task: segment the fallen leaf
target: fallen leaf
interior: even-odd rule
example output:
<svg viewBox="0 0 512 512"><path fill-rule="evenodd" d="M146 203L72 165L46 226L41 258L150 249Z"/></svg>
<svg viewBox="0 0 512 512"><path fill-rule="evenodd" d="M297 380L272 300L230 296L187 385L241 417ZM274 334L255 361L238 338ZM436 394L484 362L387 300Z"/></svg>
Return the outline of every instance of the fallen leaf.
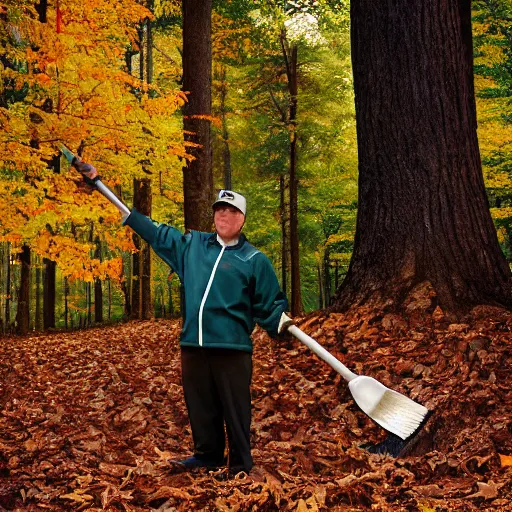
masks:
<svg viewBox="0 0 512 512"><path fill-rule="evenodd" d="M491 479L488 483L482 482L476 482L479 489L477 493L467 496L467 498L477 498L482 497L485 499L492 499L498 497L498 487Z"/></svg>
<svg viewBox="0 0 512 512"><path fill-rule="evenodd" d="M512 466L512 456L499 454L502 468L503 467L508 466Z"/></svg>
<svg viewBox="0 0 512 512"><path fill-rule="evenodd" d="M75 501L79 503L84 503L82 502L90 501L94 499L93 496L83 493L81 493L78 489L77 491L59 496L61 499L65 499Z"/></svg>

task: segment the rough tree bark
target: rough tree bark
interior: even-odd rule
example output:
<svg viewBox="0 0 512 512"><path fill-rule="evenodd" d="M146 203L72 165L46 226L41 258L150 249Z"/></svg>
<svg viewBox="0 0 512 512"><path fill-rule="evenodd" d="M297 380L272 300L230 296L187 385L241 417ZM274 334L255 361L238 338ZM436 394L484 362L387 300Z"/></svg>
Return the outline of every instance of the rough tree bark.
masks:
<svg viewBox="0 0 512 512"><path fill-rule="evenodd" d="M430 308L438 304L446 312L458 318L478 303L511 306L511 273L499 246L496 233L489 211L482 173L478 144L472 66L471 0L440 0L434 3L415 0L398 0L383 3L370 0L353 0L351 4L352 50L359 157L359 206L354 250L348 274L338 293L335 309L342 310L354 305L373 303L402 310L410 292L423 282L435 294Z"/></svg>
<svg viewBox="0 0 512 512"><path fill-rule="evenodd" d="M183 168L184 182L184 213L186 229L210 231L212 223L212 211L211 207L213 195L212 151L211 148L210 121L202 116L211 116L211 76L212 70L211 35L211 22L212 0L183 0L182 6L183 18L183 90L188 93L188 100L183 110L183 119L185 134L185 140L201 146L189 148L189 153L195 158Z"/></svg>

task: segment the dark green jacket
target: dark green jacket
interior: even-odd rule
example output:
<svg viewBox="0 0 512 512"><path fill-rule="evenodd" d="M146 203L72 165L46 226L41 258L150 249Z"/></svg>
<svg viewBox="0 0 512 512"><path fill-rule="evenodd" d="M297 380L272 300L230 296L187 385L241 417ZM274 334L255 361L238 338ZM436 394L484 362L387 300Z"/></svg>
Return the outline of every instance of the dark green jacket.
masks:
<svg viewBox="0 0 512 512"><path fill-rule="evenodd" d="M256 323L272 335L276 334L281 314L289 308L286 298L280 288L273 268L268 258L253 247L242 234L237 245L223 248L217 240L217 234L192 231L185 234L170 226L155 222L133 209L125 223L150 244L153 249L178 275L184 288L185 299L181 345L226 348L252 351L251 335Z"/></svg>

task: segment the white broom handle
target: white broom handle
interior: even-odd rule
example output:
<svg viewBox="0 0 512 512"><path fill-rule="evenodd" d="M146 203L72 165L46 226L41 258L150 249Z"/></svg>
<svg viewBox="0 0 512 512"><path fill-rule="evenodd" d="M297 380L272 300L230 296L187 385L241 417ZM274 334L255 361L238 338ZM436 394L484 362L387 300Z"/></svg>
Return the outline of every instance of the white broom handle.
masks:
<svg viewBox="0 0 512 512"><path fill-rule="evenodd" d="M110 201L110 202L116 206L123 216L128 216L131 212L129 208L104 184L103 184L101 180L96 180L95 185L99 192Z"/></svg>
<svg viewBox="0 0 512 512"><path fill-rule="evenodd" d="M300 341L309 348L319 357L328 364L344 378L348 382L349 382L358 376L352 372L335 357L316 341L305 333L295 325L290 325L287 330Z"/></svg>

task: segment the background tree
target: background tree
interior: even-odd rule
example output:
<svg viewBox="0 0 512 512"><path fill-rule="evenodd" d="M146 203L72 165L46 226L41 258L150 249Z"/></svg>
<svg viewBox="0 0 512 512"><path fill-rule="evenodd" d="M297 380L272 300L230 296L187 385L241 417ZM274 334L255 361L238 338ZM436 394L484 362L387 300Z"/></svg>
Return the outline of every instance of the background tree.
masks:
<svg viewBox="0 0 512 512"><path fill-rule="evenodd" d="M211 206L213 195L213 181L210 127L211 105L211 86L212 66L211 33L212 0L183 0L183 91L188 93L188 100L183 109L183 125L185 132L185 140L193 159L188 160L184 172L184 206L185 228L203 231L209 231L212 225Z"/></svg>
<svg viewBox="0 0 512 512"><path fill-rule="evenodd" d="M2 75L0 118L2 129L0 133L0 203L5 215L0 226L0 241L17 253L23 243L34 252L32 263L44 258L57 264L56 292L48 294L54 297L63 292L66 298L58 303L58 314L67 316L70 310L70 320L90 317L92 297L88 283L108 280L109 286L118 287L124 281L121 253L134 250L127 230L119 226L119 214L97 194L87 197L76 192L78 177L64 167L61 175L48 168L47 162L58 157L56 143L62 141L98 167L106 183L112 187L131 189L134 178L147 177L148 172L157 174L160 193L155 207L173 216L181 207L181 180L176 179L182 168L178 158L186 158L179 118L173 115L183 104L183 94L168 83L157 82L149 90L140 79L125 72L124 50L129 43L137 44L137 26L152 17L150 12L131 0L125 0L99 8L95 1L61 3L63 14L62 31L56 32L56 2L46 2L47 22L37 20L29 2L21 3L9 0L2 3L4 9L0 24ZM20 278L17 267L8 262L7 274ZM10 320L10 294L5 296L5 318ZM94 246L101 246L102 258L94 258ZM95 25L95 30L84 33L85 24ZM94 223L94 238L90 240L90 223ZM57 108L46 108L49 99ZM84 289L89 298L84 300Z"/></svg>
<svg viewBox="0 0 512 512"><path fill-rule="evenodd" d="M422 283L428 283L436 297L431 306L438 304L447 312L457 315L480 303L511 305L511 272L499 246L489 210L482 174L478 144L474 93L471 21L471 1L446 0L435 4L416 1L400 1L390 4L375 3L368 0L352 0L351 5L352 49L359 162L359 206L353 257L348 274L339 291L336 308L343 309L352 305L372 303L400 309L412 290Z"/></svg>
<svg viewBox="0 0 512 512"><path fill-rule="evenodd" d="M512 118L510 114L510 99L512 95L512 5L509 0L481 0L473 3L473 24L475 63L475 83L477 95L478 129L479 139L485 182L491 206L491 212L497 228L499 241L509 264L512 262Z"/></svg>
<svg viewBox="0 0 512 512"><path fill-rule="evenodd" d="M324 179L323 173L330 175L333 195L338 191L338 183L346 178L347 164L353 148L348 143L346 155L336 149L347 141L346 136L353 126L349 64L346 60L349 46L344 44L344 32L348 14L338 3L301 1L297 2L262 2L251 13L250 45L244 53L243 65L246 71L239 83L243 84L248 119L244 165L255 169L261 179L274 180L272 187L280 214L281 233L279 242L280 254L278 261L283 289L289 292L292 312L297 315L303 308L302 289L306 288L308 309L317 301L318 278L316 272L315 250L323 235L317 225L314 195L309 196L307 190L313 182L317 187ZM325 103L316 101L320 95L325 98ZM237 154L233 151L232 161L237 162ZM331 167L333 172L325 173ZM344 111L345 119L340 115Z"/></svg>

